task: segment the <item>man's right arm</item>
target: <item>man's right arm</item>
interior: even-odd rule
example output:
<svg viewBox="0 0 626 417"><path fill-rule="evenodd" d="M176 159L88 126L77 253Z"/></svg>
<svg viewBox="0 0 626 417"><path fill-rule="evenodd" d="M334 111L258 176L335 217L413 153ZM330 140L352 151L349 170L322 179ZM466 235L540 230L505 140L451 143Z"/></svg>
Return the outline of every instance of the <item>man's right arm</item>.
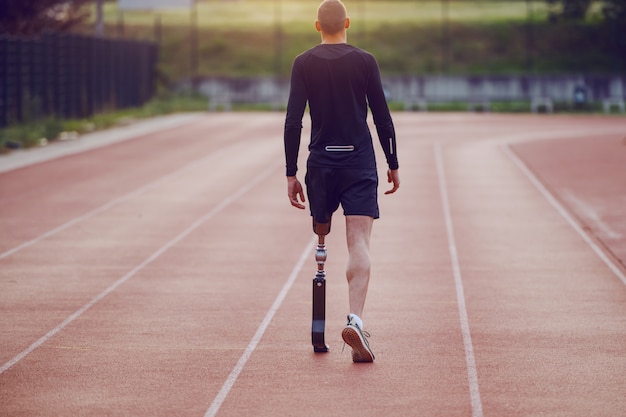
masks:
<svg viewBox="0 0 626 417"><path fill-rule="evenodd" d="M301 138L302 124L302 120L307 101L307 97L305 85L297 58L293 65L291 77L290 90L284 129L284 144L286 164L286 176L295 176L298 169L297 164L299 150Z"/></svg>
<svg viewBox="0 0 626 417"><path fill-rule="evenodd" d="M302 186L297 177L293 176L287 176L288 188L288 195L291 205L297 208L301 209L305 209L304 203L305 201L304 191Z"/></svg>
<svg viewBox="0 0 626 417"><path fill-rule="evenodd" d="M286 165L286 172L288 187L288 195L291 205L297 208L301 209L305 208L304 204L305 200L303 188L296 175L298 169L297 163L301 137L302 123L302 119L307 100L306 91L302 76L299 70L297 58L293 66L291 80L290 91L284 130L284 142Z"/></svg>

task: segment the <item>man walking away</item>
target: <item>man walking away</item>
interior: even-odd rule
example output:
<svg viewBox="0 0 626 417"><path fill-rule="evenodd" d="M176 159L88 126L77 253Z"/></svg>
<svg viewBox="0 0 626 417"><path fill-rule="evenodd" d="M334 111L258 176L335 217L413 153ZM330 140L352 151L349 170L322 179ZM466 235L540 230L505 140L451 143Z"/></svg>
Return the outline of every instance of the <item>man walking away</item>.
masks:
<svg viewBox="0 0 626 417"><path fill-rule="evenodd" d="M290 90L284 133L288 195L292 206L303 209L305 200L303 188L296 175L303 115L308 102L312 128L305 180L314 232L321 237L329 233L332 215L341 204L346 221L346 236L349 255L346 272L349 289L349 306L348 323L342 332L343 339L352 349L353 362L372 362L375 357L366 338L368 334L363 331L362 317L370 276L369 246L373 220L379 217L377 194L378 180L372 136L367 124L368 105L371 110L379 141L386 157L388 182L394 186L384 194L394 193L400 185L394 125L386 102L377 62L373 55L347 43L347 33L350 23L344 4L338 0L324 0L319 7L315 28L321 35L321 43L299 55L293 62Z"/></svg>

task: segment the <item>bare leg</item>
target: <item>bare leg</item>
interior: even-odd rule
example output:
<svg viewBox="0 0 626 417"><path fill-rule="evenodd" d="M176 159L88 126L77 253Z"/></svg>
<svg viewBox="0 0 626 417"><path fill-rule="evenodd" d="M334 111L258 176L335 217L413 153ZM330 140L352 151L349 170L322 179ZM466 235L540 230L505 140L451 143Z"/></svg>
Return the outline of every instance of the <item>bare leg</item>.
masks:
<svg viewBox="0 0 626 417"><path fill-rule="evenodd" d="M346 234L349 257L346 271L346 275L349 287L349 298L350 312L361 317L363 310L367 294L370 276L370 269L369 248L370 238L373 222L373 218L368 216L346 216Z"/></svg>

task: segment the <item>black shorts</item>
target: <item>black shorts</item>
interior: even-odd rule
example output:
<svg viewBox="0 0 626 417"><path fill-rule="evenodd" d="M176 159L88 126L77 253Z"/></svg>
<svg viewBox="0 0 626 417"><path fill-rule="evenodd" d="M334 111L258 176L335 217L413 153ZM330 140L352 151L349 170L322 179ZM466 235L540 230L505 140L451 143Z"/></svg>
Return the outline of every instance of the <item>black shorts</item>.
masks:
<svg viewBox="0 0 626 417"><path fill-rule="evenodd" d="M377 196L378 182L377 169L346 169L319 167L308 167L305 180L311 215L316 223L328 223L341 203L344 215L360 215L379 218L379 209Z"/></svg>

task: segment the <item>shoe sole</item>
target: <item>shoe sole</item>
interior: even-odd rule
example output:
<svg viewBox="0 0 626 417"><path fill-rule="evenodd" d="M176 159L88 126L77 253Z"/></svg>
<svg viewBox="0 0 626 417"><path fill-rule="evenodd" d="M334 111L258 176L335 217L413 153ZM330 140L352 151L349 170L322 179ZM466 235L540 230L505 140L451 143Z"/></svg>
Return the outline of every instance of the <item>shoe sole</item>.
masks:
<svg viewBox="0 0 626 417"><path fill-rule="evenodd" d="M342 337L345 342L353 349L353 362L373 362L374 358L373 354L367 347L359 334L357 330L346 326L342 332Z"/></svg>

